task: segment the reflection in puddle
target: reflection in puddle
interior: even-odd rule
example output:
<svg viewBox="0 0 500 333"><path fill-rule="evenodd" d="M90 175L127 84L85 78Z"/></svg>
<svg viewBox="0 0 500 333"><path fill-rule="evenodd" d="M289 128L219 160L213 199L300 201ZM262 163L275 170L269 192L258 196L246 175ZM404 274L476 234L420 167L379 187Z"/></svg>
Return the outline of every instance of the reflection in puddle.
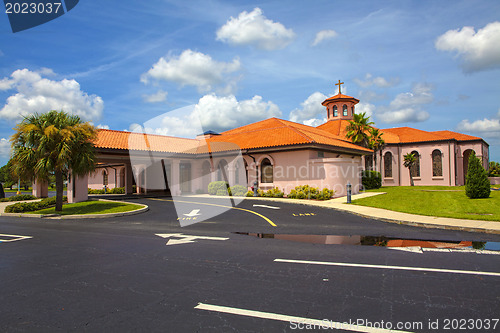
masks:
<svg viewBox="0 0 500 333"><path fill-rule="evenodd" d="M392 248L429 249L442 249L444 253L447 250L472 250L477 253L477 250L490 251L500 251L500 242L457 241L424 240L392 238L381 236L369 236L353 235L349 236L333 235L310 235L288 234L249 233L241 232L236 232L236 234L248 235L260 238L268 238L316 244L343 245L355 245L378 246Z"/></svg>

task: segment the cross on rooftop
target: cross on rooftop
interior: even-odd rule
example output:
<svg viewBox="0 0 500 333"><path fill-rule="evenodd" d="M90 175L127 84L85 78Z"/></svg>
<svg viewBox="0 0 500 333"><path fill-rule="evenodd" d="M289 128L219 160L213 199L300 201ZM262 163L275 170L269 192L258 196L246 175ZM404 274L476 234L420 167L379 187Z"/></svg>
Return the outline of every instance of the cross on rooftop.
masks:
<svg viewBox="0 0 500 333"><path fill-rule="evenodd" d="M340 81L342 80L339 80L338 83L334 84L337 86L338 84L339 88L339 94L341 94L341 85L345 83Z"/></svg>

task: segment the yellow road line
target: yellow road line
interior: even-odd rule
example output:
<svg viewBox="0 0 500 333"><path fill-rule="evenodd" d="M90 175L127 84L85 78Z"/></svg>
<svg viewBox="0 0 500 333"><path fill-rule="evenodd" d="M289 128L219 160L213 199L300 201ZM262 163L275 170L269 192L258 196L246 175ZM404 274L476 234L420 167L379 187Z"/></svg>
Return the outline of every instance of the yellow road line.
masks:
<svg viewBox="0 0 500 333"><path fill-rule="evenodd" d="M234 209L245 211L256 215L262 218L274 227L278 226L269 219L261 214L254 211L237 207L221 205L208 203L199 202L195 202L179 200L162 199L156 198L149 198L152 200L176 202L184 203L188 203L205 205L221 207L225 208Z"/></svg>

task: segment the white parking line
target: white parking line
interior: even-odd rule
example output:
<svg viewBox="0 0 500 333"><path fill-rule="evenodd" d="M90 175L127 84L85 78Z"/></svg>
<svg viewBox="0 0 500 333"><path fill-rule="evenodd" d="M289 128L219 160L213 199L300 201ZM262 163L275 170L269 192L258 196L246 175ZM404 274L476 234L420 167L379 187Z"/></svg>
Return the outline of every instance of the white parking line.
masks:
<svg viewBox="0 0 500 333"><path fill-rule="evenodd" d="M0 242L9 242L18 241L20 240L29 239L33 237L31 236L11 235L9 234L0 234Z"/></svg>
<svg viewBox="0 0 500 333"><path fill-rule="evenodd" d="M328 320L321 320L301 317L291 316L281 314L257 311L231 307L199 303L194 309L220 312L225 313L243 316L282 321L290 323L290 326L295 323L296 324L301 323L299 324L314 326L318 328L326 328L324 327L339 329L356 332L381 333L395 332L408 333L408 331L394 330L364 326L360 325L346 323L336 322Z"/></svg>
<svg viewBox="0 0 500 333"><path fill-rule="evenodd" d="M463 270L441 269L432 268L414 267L399 266L379 265L362 264L350 263L330 262L312 261L301 260L285 259L276 259L273 261L278 262L295 263L304 264L325 265L332 266L355 267L368 268L387 269L400 270L419 271L434 272L449 273L460 274L479 275L496 276L500 276L500 273L496 272L470 271Z"/></svg>

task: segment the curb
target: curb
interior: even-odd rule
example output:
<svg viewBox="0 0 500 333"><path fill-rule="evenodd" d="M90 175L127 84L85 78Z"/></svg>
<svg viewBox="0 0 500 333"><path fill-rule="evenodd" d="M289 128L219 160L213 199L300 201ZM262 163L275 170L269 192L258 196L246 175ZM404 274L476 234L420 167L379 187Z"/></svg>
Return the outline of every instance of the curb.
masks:
<svg viewBox="0 0 500 333"><path fill-rule="evenodd" d="M135 210L124 212L115 213L97 214L75 215L44 214L35 214L13 213L1 213L0 216L17 217L39 218L56 219L91 219L102 218L117 217L140 214L149 210L149 208L147 205L123 201L117 201L105 199L92 200L97 201L118 202L122 203L138 205L143 207Z"/></svg>

